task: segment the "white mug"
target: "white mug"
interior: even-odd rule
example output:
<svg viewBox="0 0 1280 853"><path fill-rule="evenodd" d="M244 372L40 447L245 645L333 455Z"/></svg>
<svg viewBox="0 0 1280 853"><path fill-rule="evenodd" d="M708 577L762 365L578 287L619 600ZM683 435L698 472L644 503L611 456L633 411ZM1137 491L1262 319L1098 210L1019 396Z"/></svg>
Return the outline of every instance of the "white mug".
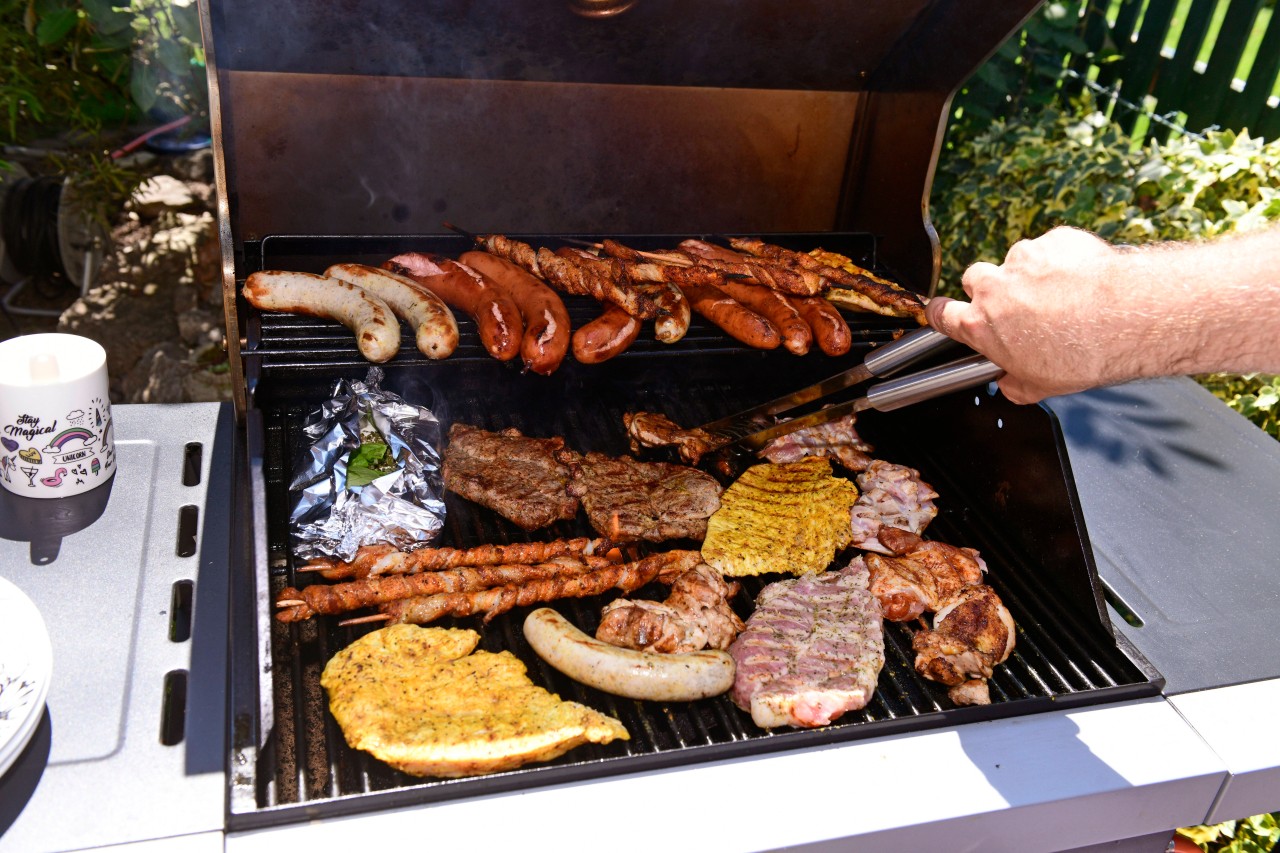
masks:
<svg viewBox="0 0 1280 853"><path fill-rule="evenodd" d="M42 498L66 497L91 490L112 478L116 464L105 350L95 341L75 335L51 333L27 335L0 342L0 485L14 494Z"/></svg>

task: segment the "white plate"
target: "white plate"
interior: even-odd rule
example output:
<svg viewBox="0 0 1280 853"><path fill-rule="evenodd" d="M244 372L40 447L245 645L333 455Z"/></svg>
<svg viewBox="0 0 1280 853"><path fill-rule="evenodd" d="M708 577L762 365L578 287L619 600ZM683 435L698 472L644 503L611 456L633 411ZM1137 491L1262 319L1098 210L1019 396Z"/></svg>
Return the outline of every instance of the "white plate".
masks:
<svg viewBox="0 0 1280 853"><path fill-rule="evenodd" d="M42 716L48 694L52 669L52 648L44 621L32 601L18 587L0 577L0 777L5 773L22 752L33 735Z"/></svg>

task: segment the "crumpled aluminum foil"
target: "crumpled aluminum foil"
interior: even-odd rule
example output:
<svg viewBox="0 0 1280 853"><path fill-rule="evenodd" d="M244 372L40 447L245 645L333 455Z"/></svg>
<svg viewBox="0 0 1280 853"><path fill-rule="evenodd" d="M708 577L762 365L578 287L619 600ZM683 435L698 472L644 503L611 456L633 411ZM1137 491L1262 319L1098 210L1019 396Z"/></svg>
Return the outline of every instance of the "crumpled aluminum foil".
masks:
<svg viewBox="0 0 1280 853"><path fill-rule="evenodd" d="M302 430L310 440L308 451L298 462L289 488L294 503L289 519L296 557L301 560L330 555L349 562L363 544L389 543L403 549L433 541L443 526L445 515L440 448L442 432L438 418L427 408L408 404L395 394L380 389L384 371L373 366L363 382L338 380L331 398L308 417ZM347 459L360 445L361 421L369 415L400 467L361 487L347 488Z"/></svg>

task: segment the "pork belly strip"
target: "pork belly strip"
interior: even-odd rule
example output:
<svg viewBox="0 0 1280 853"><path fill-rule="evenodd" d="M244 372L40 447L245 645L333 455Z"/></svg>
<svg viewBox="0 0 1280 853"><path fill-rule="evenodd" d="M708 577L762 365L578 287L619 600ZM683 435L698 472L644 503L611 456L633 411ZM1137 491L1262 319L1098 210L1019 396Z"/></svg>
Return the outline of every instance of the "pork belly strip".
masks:
<svg viewBox="0 0 1280 853"><path fill-rule="evenodd" d="M683 538L700 539L705 535L708 517L720 507L721 485L709 474L689 467L663 462L643 462L630 457L614 457L592 452L566 459L572 471L571 494L579 498L593 528L602 535L619 542L643 540L655 542Z"/></svg>
<svg viewBox="0 0 1280 853"><path fill-rule="evenodd" d="M773 463L792 462L810 456L823 457L833 459L849 470L861 472L874 463L868 454L875 448L860 438L855 427L856 415L852 413L834 421L798 430L770 441L757 454ZM863 481L859 478L860 487Z"/></svg>
<svg viewBox="0 0 1280 853"><path fill-rule="evenodd" d="M870 461L856 478L861 493L850 513L854 547L886 554L893 553L892 549L878 538L882 528L889 527L920 535L936 516L938 511L933 501L938 495L931 485L924 481L916 469L879 460Z"/></svg>
<svg viewBox="0 0 1280 853"><path fill-rule="evenodd" d="M860 557L853 560L845 569L776 582L765 587L757 597L756 608L729 650L737 667L731 698L737 706L750 713L755 724L765 728L784 726L814 727L828 724L845 713L864 707L873 695L885 658L882 620L877 602L869 592L867 568Z"/></svg>
<svg viewBox="0 0 1280 853"><path fill-rule="evenodd" d="M531 530L574 517L579 507L578 499L567 491L572 474L563 460L572 459L576 454L564 448L564 439L557 437L543 439L527 437L514 428L493 432L456 422L450 429L449 442L443 457L443 479L448 490L492 510L526 530Z"/></svg>
<svg viewBox="0 0 1280 853"><path fill-rule="evenodd" d="M631 592L657 579L669 582L702 562L698 551L670 551L646 557L638 561L615 565L571 577L549 579L470 592L448 593L402 599L382 605L379 610L389 617L389 622L424 624L447 616L460 617L483 614L484 623L516 607L566 598L585 597L616 589L625 592Z"/></svg>
<svg viewBox="0 0 1280 853"><path fill-rule="evenodd" d="M345 562L327 557L314 558L297 570L301 572L315 572L325 579L333 581L469 567L505 564L528 564L544 562L560 556L604 555L614 544L603 538L579 537L541 542L524 542L504 544L487 544L471 548L431 547L405 551L388 544L367 545L358 549L353 561Z"/></svg>
<svg viewBox="0 0 1280 853"><path fill-rule="evenodd" d="M315 584L300 590L293 588L284 588L277 598L278 602L301 600L303 604L287 606L277 612L276 617L281 622L301 621L316 615L332 615L414 596L458 592L468 592L499 586L578 575L612 565L614 561L602 556L589 557L561 557L545 563L496 565L368 578L331 585Z"/></svg>

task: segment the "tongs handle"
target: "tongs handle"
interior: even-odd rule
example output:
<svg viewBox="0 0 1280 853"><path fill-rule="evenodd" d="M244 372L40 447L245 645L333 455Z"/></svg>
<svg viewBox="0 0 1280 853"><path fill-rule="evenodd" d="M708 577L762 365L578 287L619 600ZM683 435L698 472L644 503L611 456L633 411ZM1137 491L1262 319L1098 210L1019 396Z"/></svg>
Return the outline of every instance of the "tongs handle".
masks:
<svg viewBox="0 0 1280 853"><path fill-rule="evenodd" d="M1005 371L982 355L975 355L967 357L897 379L885 381L869 387L866 394L868 407L887 412L916 403L999 379Z"/></svg>
<svg viewBox="0 0 1280 853"><path fill-rule="evenodd" d="M871 376L883 377L906 367L956 343L953 339L929 327L923 327L905 334L897 340L876 348L865 357L863 363Z"/></svg>

